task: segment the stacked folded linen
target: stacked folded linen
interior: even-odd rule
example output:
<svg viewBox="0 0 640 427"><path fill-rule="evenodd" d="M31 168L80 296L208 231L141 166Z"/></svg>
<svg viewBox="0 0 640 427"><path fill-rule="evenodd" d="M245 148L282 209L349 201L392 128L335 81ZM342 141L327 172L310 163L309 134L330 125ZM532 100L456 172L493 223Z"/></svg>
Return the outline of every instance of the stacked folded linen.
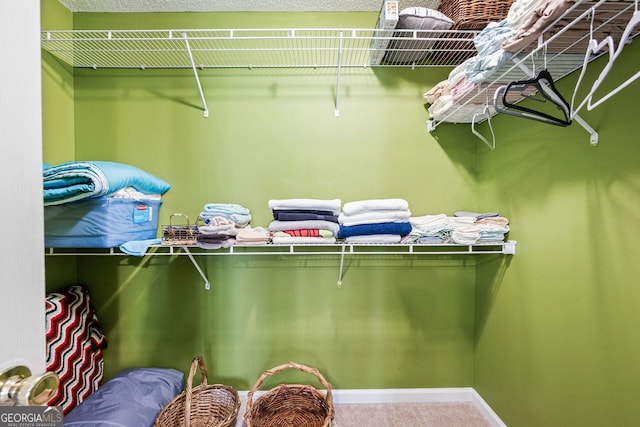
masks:
<svg viewBox="0 0 640 427"><path fill-rule="evenodd" d="M412 231L406 238L404 241L408 243L413 242L421 243L440 244L447 243L447 239L448 235L445 235L444 230L447 230L449 226L449 217L445 214L437 214L433 215L427 215L412 217L409 219L412 226Z"/></svg>
<svg viewBox="0 0 640 427"><path fill-rule="evenodd" d="M269 209L272 211L274 220L284 221L322 220L337 223L341 207L341 201L338 199L325 200L321 199L287 199L279 200L273 199L268 202Z"/></svg>
<svg viewBox="0 0 640 427"><path fill-rule="evenodd" d="M480 238L480 227L475 226L475 218L469 217L453 217L449 219L451 227L449 232L450 234L450 239L453 243L460 244L470 244L477 243Z"/></svg>
<svg viewBox="0 0 640 427"><path fill-rule="evenodd" d="M502 41L501 48L506 51L516 53L526 47L537 39L542 31L559 18L568 8L572 7L575 2L574 0L521 0L513 3L505 20L510 24L514 33L511 38ZM596 27L601 30L603 25L601 23Z"/></svg>
<svg viewBox="0 0 640 427"><path fill-rule="evenodd" d="M407 201L403 199L370 199L345 203L339 218L340 226L338 236L349 243L399 243L403 237L411 233L412 227L409 221L411 214Z"/></svg>
<svg viewBox="0 0 640 427"><path fill-rule="evenodd" d="M208 203L204 205L203 210L199 215L199 220L203 221L204 225L198 227L199 234L196 238L196 244L200 247L207 249L217 249L222 247L227 248L237 243L235 237L241 229L248 226L252 217L249 209L241 205L232 203Z"/></svg>
<svg viewBox="0 0 640 427"><path fill-rule="evenodd" d="M252 218L251 213L249 209L239 204L229 203L209 203L205 204L202 212L200 213L199 218L208 224L212 217L222 217L234 222L233 223L238 227L244 227L248 225Z"/></svg>
<svg viewBox="0 0 640 427"><path fill-rule="evenodd" d="M475 222L480 229L480 237L478 241L483 243L496 242L502 242L504 241L509 230L508 225L499 225L488 223Z"/></svg>
<svg viewBox="0 0 640 427"><path fill-rule="evenodd" d="M457 212L454 214L458 217L470 217L474 219L474 226L478 228L479 235L478 242L486 243L499 242L504 241L509 230L509 221L507 218L500 216L500 213L496 212L481 213L467 212Z"/></svg>
<svg viewBox="0 0 640 427"><path fill-rule="evenodd" d="M262 227L252 228L250 225L239 230L235 238L235 246L246 246L253 245L251 246L262 245L267 244L270 240L270 234L268 230Z"/></svg>
<svg viewBox="0 0 640 427"><path fill-rule="evenodd" d="M476 243L480 237L480 228L474 225L476 219L469 217L463 217L447 216L443 214L412 217L410 221L413 227L410 237L413 242L428 244L445 244L449 243L464 244L469 244Z"/></svg>
<svg viewBox="0 0 640 427"><path fill-rule="evenodd" d="M484 213L480 214L469 212L456 212L453 217L443 214L418 216L409 218L412 228L410 235L403 241L430 244L444 244L448 243L463 244L488 243L504 242L505 234L509 231L508 220L497 213Z"/></svg>
<svg viewBox="0 0 640 427"><path fill-rule="evenodd" d="M235 237L238 233L239 229L233 221L222 216L214 216L209 218L205 221L205 225L198 227L199 233L196 237L196 245L205 249L218 249L222 247L226 248L232 246L235 242Z"/></svg>
<svg viewBox="0 0 640 427"><path fill-rule="evenodd" d="M282 200L269 200L268 205L273 215L274 221L272 221L268 228L271 234L271 241L275 244L329 244L334 243L339 229L338 218L342 202L338 199L327 200L321 199L284 199Z"/></svg>
<svg viewBox="0 0 640 427"><path fill-rule="evenodd" d="M471 100L464 101L469 95L475 93L476 84L467 73L467 68L476 57L468 59L453 69L450 73L447 80L442 81L422 96L429 105L428 110L430 117L434 120L441 120L446 119L452 122L473 122L474 115L483 113L487 109L490 114L495 114L495 107L486 103L478 103Z"/></svg>

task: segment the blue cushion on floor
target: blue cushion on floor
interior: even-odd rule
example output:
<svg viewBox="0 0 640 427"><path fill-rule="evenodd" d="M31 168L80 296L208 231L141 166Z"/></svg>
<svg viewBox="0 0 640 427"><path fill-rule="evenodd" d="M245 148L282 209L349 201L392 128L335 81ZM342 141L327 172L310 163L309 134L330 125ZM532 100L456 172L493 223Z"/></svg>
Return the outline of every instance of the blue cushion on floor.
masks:
<svg viewBox="0 0 640 427"><path fill-rule="evenodd" d="M138 368L123 371L103 385L65 416L63 422L63 426L119 427L151 427L160 411L177 395L182 392L184 383L184 374L176 370L160 368Z"/></svg>

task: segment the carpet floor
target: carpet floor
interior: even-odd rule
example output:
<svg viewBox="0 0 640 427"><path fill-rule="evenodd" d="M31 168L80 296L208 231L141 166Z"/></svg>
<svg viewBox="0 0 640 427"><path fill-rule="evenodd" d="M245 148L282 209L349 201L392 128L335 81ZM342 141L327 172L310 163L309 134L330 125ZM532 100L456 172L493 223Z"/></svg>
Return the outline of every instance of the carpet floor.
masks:
<svg viewBox="0 0 640 427"><path fill-rule="evenodd" d="M470 402L454 402L452 403L414 403L392 404L335 404L335 412L334 427L490 427L490 423L483 415L476 405ZM244 414L244 401L238 416L237 427L244 426L243 420Z"/></svg>
<svg viewBox="0 0 640 427"><path fill-rule="evenodd" d="M467 402L457 403L423 403L336 405L335 427L464 427L490 427L489 423L480 411L473 403Z"/></svg>

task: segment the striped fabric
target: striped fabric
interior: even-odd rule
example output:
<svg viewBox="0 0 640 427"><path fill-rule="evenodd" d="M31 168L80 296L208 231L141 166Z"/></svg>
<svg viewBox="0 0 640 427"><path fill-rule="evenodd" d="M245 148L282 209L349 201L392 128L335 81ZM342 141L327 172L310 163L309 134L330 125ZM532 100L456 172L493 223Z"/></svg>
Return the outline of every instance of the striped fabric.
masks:
<svg viewBox="0 0 640 427"><path fill-rule="evenodd" d="M285 230L284 232L293 237L323 237L320 233L319 229L294 229L292 230Z"/></svg>
<svg viewBox="0 0 640 427"><path fill-rule="evenodd" d="M73 285L62 291L46 294L46 334L47 352L46 369L59 375L59 388L47 404L51 406L61 406L65 415L98 388L103 376L103 349L106 345L106 339L91 304L88 291L83 285Z"/></svg>

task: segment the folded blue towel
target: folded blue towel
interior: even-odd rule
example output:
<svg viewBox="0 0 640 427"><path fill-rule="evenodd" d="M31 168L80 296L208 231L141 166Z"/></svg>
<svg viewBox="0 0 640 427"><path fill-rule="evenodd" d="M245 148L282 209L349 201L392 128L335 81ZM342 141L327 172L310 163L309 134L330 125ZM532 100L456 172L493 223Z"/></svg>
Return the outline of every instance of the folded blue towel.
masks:
<svg viewBox="0 0 640 427"><path fill-rule="evenodd" d="M203 211L199 214L199 218L203 220L205 224L209 224L211 219L215 217L222 217L229 220L234 222L237 226L242 227L248 225L252 218L251 214L247 214L231 213L219 212Z"/></svg>
<svg viewBox="0 0 640 427"><path fill-rule="evenodd" d="M409 234L412 230L411 222L392 222L388 223L364 224L349 226L340 225L338 233L338 238L345 238L353 236L363 235L386 234L405 236Z"/></svg>
<svg viewBox="0 0 640 427"><path fill-rule="evenodd" d="M216 213L239 214L245 215L250 213L249 209L239 204L229 203L208 203L204 205L204 211Z"/></svg>
<svg viewBox="0 0 640 427"><path fill-rule="evenodd" d="M132 241L126 242L119 246L119 249L123 252L129 255L138 256L145 256L146 252L150 246L155 245L161 244L162 240L160 239L150 239L146 240L142 240Z"/></svg>

